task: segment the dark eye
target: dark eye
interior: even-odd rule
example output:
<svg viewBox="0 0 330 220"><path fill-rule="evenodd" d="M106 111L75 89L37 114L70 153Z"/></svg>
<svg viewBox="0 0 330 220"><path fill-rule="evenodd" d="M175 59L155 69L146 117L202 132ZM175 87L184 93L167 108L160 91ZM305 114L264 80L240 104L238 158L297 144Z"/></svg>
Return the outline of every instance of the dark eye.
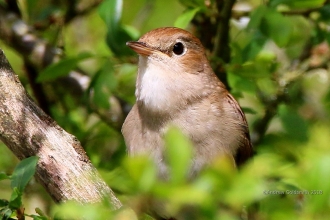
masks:
<svg viewBox="0 0 330 220"><path fill-rule="evenodd" d="M180 42L176 43L173 47L173 50L174 54L178 55L182 55L184 52L184 45Z"/></svg>

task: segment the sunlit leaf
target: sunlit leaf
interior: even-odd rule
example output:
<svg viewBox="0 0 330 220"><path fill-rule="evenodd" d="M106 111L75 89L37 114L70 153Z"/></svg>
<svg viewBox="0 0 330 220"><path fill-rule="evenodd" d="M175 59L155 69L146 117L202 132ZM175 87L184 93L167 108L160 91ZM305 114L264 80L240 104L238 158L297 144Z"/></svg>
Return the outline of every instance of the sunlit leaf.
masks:
<svg viewBox="0 0 330 220"><path fill-rule="evenodd" d="M2 172L0 172L0 181L5 179L9 179L10 177L4 173Z"/></svg>
<svg viewBox="0 0 330 220"><path fill-rule="evenodd" d="M134 182L137 189L143 192L149 191L151 187L152 187L156 180L157 176L157 172L156 167L153 161L152 161L145 155L141 155L143 156L136 156L131 158L127 158L124 162L124 165L128 173Z"/></svg>
<svg viewBox="0 0 330 220"><path fill-rule="evenodd" d="M16 167L12 175L11 182L11 187L14 188L12 189L17 188L18 191L22 193L27 184L33 176L35 173L37 163L39 158L36 156L32 156L22 160Z"/></svg>
<svg viewBox="0 0 330 220"><path fill-rule="evenodd" d="M262 35L258 30L250 41L244 48L242 52L242 61L243 63L250 60L253 60L263 48L265 43L266 43L267 39L266 37Z"/></svg>
<svg viewBox="0 0 330 220"><path fill-rule="evenodd" d="M178 128L170 128L165 136L166 149L165 154L166 152L166 159L168 162L170 169L170 178L173 183L180 183L184 182L187 177L191 165L192 151L192 146L188 138L182 134L182 132Z"/></svg>
<svg viewBox="0 0 330 220"><path fill-rule="evenodd" d="M270 6L273 7L275 7L281 4L287 5L288 6L293 9L310 8L315 8L323 6L323 4L327 1L325 0L271 0L270 2Z"/></svg>
<svg viewBox="0 0 330 220"><path fill-rule="evenodd" d="M241 107L244 113L247 114L255 114L258 112L253 109L248 107L247 107Z"/></svg>
<svg viewBox="0 0 330 220"><path fill-rule="evenodd" d="M264 16L268 13L269 9L265 5L261 5L254 10L253 11L251 15L249 23L247 27L248 30L259 28L259 27Z"/></svg>
<svg viewBox="0 0 330 220"><path fill-rule="evenodd" d="M21 207L22 205L22 192L16 187L14 187L12 192L11 197L9 201L9 207L12 209L17 209Z"/></svg>
<svg viewBox="0 0 330 220"><path fill-rule="evenodd" d="M200 11L200 8L192 8L194 9L189 9L180 15L177 19L174 24L174 26L179 28L183 28L183 29L187 27L198 11Z"/></svg>
<svg viewBox="0 0 330 220"><path fill-rule="evenodd" d="M231 87L236 91L242 91L246 92L255 93L256 89L255 81L253 81L247 78L243 78L243 77L237 74L229 72L228 77L228 81Z"/></svg>
<svg viewBox="0 0 330 220"><path fill-rule="evenodd" d="M133 27L127 28L129 27L121 25L121 19L123 3L123 0L104 0L99 7L99 13L101 17L105 22L107 26L107 34L106 41L108 45L112 52L118 56L132 55L134 53L131 49L126 46L126 42L133 40L136 36L137 31L132 31Z"/></svg>
<svg viewBox="0 0 330 220"><path fill-rule="evenodd" d="M111 212L111 208L108 207L100 202L99 203L87 204L82 204L71 200L64 203L62 203L54 207L53 212L57 214L55 219L106 219L113 219L114 212ZM129 219L131 218L126 218Z"/></svg>
<svg viewBox="0 0 330 220"><path fill-rule="evenodd" d="M180 3L189 8L201 7L205 7L205 3L204 0L179 0L180 2Z"/></svg>
<svg viewBox="0 0 330 220"><path fill-rule="evenodd" d="M274 41L279 47L283 47L287 45L290 39L293 30L293 26L290 19L275 11L269 11L264 17L261 22L260 27L261 32L263 33Z"/></svg>

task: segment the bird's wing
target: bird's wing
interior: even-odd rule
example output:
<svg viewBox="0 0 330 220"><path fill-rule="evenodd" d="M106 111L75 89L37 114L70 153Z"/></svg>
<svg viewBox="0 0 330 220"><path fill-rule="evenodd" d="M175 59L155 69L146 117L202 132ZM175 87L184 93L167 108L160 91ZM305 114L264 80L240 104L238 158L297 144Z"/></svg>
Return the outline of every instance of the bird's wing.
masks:
<svg viewBox="0 0 330 220"><path fill-rule="evenodd" d="M232 105L233 109L235 109L236 116L239 120L243 131L240 143L235 156L235 161L238 167L241 165L251 157L252 157L253 153L253 149L252 144L250 139L249 130L246 118L241 108L237 102L232 95L228 93L226 98L229 104Z"/></svg>

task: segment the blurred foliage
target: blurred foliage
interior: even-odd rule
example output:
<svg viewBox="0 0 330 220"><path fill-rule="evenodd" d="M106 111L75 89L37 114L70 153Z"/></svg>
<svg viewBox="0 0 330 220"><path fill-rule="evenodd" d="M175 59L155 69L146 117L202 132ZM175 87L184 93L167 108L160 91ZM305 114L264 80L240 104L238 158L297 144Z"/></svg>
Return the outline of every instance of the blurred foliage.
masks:
<svg viewBox="0 0 330 220"><path fill-rule="evenodd" d="M188 29L198 36L204 36L209 33L199 33L200 28L194 24L218 23L215 17L217 11L215 5L217 1L191 0L105 0L93 6L93 1L56 1L20 0L18 5L24 22L33 27L36 35L46 40L51 46L64 49L60 60L45 68L38 69L38 77L31 83L21 55L2 40L0 46L5 52L16 73L30 94L35 97L33 83L41 84L48 100L51 115L62 127L80 140L91 160L125 206L117 211L110 211L107 203L82 207L73 203L58 205L51 204L48 197L36 190L37 184L31 180L24 192L27 198L23 202L23 206L27 207L24 213L34 213L36 206L32 204L32 198L37 197L44 205L36 209L38 215L28 215L35 219L83 218L88 219L151 219L146 213L151 203L160 204L162 211L187 219L325 219L330 216L330 182L326 180L330 173L330 75L329 71L330 49L330 2L323 0L280 0L258 1L254 0L238 1L234 7L233 18L230 22L230 39L231 61L224 65L231 90L246 112L256 153L255 157L239 170L234 169L225 158L218 159L196 179L187 181L186 172L192 152L190 144L175 128L166 135L167 148L166 153L171 172L169 181L159 181L153 162L145 157L127 158L124 143L119 129L107 124L94 109L107 110L113 106L108 97L113 96L129 106L135 102L134 94L137 57L124 43L136 39L149 30L163 26L176 26ZM10 207L9 202L21 197L28 180L23 185L11 188L7 178L12 173L12 182L16 173L13 155L1 144L0 153L0 170L6 172L0 175L0 196L1 216L14 217L15 209L22 205ZM71 86L58 87L70 70L82 71L88 78L86 88L81 96L74 96L67 91ZM201 39L211 60L216 60L211 52L217 39L216 35ZM75 9L89 7L91 11L79 14ZM0 5L6 6L9 1L0 1Z"/></svg>

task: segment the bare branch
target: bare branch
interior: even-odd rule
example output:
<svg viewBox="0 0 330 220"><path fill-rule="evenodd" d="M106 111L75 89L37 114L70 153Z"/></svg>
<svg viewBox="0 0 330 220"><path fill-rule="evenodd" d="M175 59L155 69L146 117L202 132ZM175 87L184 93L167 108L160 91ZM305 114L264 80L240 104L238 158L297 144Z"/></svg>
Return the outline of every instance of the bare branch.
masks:
<svg viewBox="0 0 330 220"><path fill-rule="evenodd" d="M81 203L93 203L102 201L105 198L109 198L114 209L118 209L121 205L120 201L116 198L112 191L100 177L97 171L93 166L79 142L76 138L65 131L58 125L37 106L27 94L25 90L14 73L2 50L0 50L0 138L20 160L33 155L40 157L37 167L36 176L38 180L46 189L55 201L62 202L69 200L74 200Z"/></svg>
<svg viewBox="0 0 330 220"><path fill-rule="evenodd" d="M212 62L212 67L218 70L217 73L218 78L224 83L229 91L230 89L228 82L226 71L222 64L230 63L230 54L231 54L230 50L229 41L230 25L229 23L231 18L232 8L236 0L217 0L216 3L218 12L217 19L216 33L215 37L214 46L212 53L213 57L221 58L221 62Z"/></svg>

